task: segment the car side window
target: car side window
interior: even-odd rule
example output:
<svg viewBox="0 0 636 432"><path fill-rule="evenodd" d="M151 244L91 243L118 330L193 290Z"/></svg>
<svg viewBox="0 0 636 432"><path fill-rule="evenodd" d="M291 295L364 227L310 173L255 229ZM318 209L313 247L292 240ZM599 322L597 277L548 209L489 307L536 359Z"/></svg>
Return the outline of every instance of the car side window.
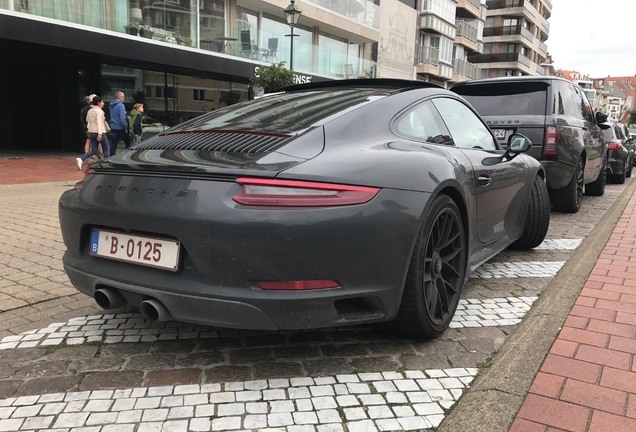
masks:
<svg viewBox="0 0 636 432"><path fill-rule="evenodd" d="M580 99L577 95L572 85L568 83L559 83L558 87L560 96L563 101L564 113L565 115L570 116L577 118L582 118L580 103Z"/></svg>
<svg viewBox="0 0 636 432"><path fill-rule="evenodd" d="M443 125L438 119L438 115L434 107L428 102L424 102L410 109L397 120L396 124L396 128L400 135L416 139L416 140L439 144L452 144L452 140Z"/></svg>
<svg viewBox="0 0 636 432"><path fill-rule="evenodd" d="M494 139L489 129L473 111L458 100L447 98L435 98L433 103L439 112L448 129L455 144L458 147L467 149L476 148L491 150L497 149Z"/></svg>
<svg viewBox="0 0 636 432"><path fill-rule="evenodd" d="M617 138L623 140L625 137L623 133L622 132L621 128L617 125L615 127L615 131Z"/></svg>
<svg viewBox="0 0 636 432"><path fill-rule="evenodd" d="M594 123L594 117L593 110L585 94L578 86L574 86L577 96L580 101L580 113L583 118L588 121Z"/></svg>

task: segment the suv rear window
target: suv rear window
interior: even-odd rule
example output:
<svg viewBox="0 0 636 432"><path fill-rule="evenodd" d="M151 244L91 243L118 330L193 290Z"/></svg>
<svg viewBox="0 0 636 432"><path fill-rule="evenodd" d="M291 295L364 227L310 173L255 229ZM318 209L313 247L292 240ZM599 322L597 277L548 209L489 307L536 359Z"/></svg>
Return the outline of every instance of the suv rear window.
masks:
<svg viewBox="0 0 636 432"><path fill-rule="evenodd" d="M546 115L547 84L539 82L533 83L526 82L518 83L494 83L457 86L451 90L464 97L482 116L501 115Z"/></svg>

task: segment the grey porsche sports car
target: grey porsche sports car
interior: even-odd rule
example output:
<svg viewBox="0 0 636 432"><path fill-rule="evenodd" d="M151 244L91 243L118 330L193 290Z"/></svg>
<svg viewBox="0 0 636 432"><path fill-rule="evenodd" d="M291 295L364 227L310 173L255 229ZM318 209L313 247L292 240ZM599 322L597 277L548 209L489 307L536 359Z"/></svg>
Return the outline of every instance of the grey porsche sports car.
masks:
<svg viewBox="0 0 636 432"><path fill-rule="evenodd" d="M91 164L83 181L62 195L58 206L65 247L63 265L74 287L94 298L102 308L136 307L150 320L178 320L221 327L264 330L317 328L386 321L409 337L434 338L449 326L469 272L508 246L532 249L544 240L550 217L544 170L537 160L523 153L532 145L524 135L512 134L504 151L475 111L460 96L430 83L387 79L323 82L291 87L284 92L220 109L178 125L110 158Z"/></svg>

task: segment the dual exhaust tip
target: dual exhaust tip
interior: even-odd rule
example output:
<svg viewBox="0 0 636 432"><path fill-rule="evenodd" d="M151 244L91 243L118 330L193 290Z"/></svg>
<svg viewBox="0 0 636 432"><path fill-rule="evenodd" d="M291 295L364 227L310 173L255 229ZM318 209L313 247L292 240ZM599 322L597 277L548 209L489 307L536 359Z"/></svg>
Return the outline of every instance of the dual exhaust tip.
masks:
<svg viewBox="0 0 636 432"><path fill-rule="evenodd" d="M94 298L97 304L102 308L108 310L121 308L127 306L128 302L124 296L117 290L113 288L100 288L96 290L95 289ZM157 322L169 321L173 319L170 313L163 303L156 299L151 299L143 300L139 305L139 309L140 311L148 321Z"/></svg>

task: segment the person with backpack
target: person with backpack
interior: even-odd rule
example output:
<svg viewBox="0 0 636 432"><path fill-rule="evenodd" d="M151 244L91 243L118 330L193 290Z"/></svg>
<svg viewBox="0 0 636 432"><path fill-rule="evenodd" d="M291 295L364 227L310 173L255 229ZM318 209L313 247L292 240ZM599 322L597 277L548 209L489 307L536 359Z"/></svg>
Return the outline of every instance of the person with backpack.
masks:
<svg viewBox="0 0 636 432"><path fill-rule="evenodd" d="M129 132L132 138L133 144L137 144L141 141L142 131L142 127L141 123L143 118L144 106L142 103L136 103L128 116Z"/></svg>

